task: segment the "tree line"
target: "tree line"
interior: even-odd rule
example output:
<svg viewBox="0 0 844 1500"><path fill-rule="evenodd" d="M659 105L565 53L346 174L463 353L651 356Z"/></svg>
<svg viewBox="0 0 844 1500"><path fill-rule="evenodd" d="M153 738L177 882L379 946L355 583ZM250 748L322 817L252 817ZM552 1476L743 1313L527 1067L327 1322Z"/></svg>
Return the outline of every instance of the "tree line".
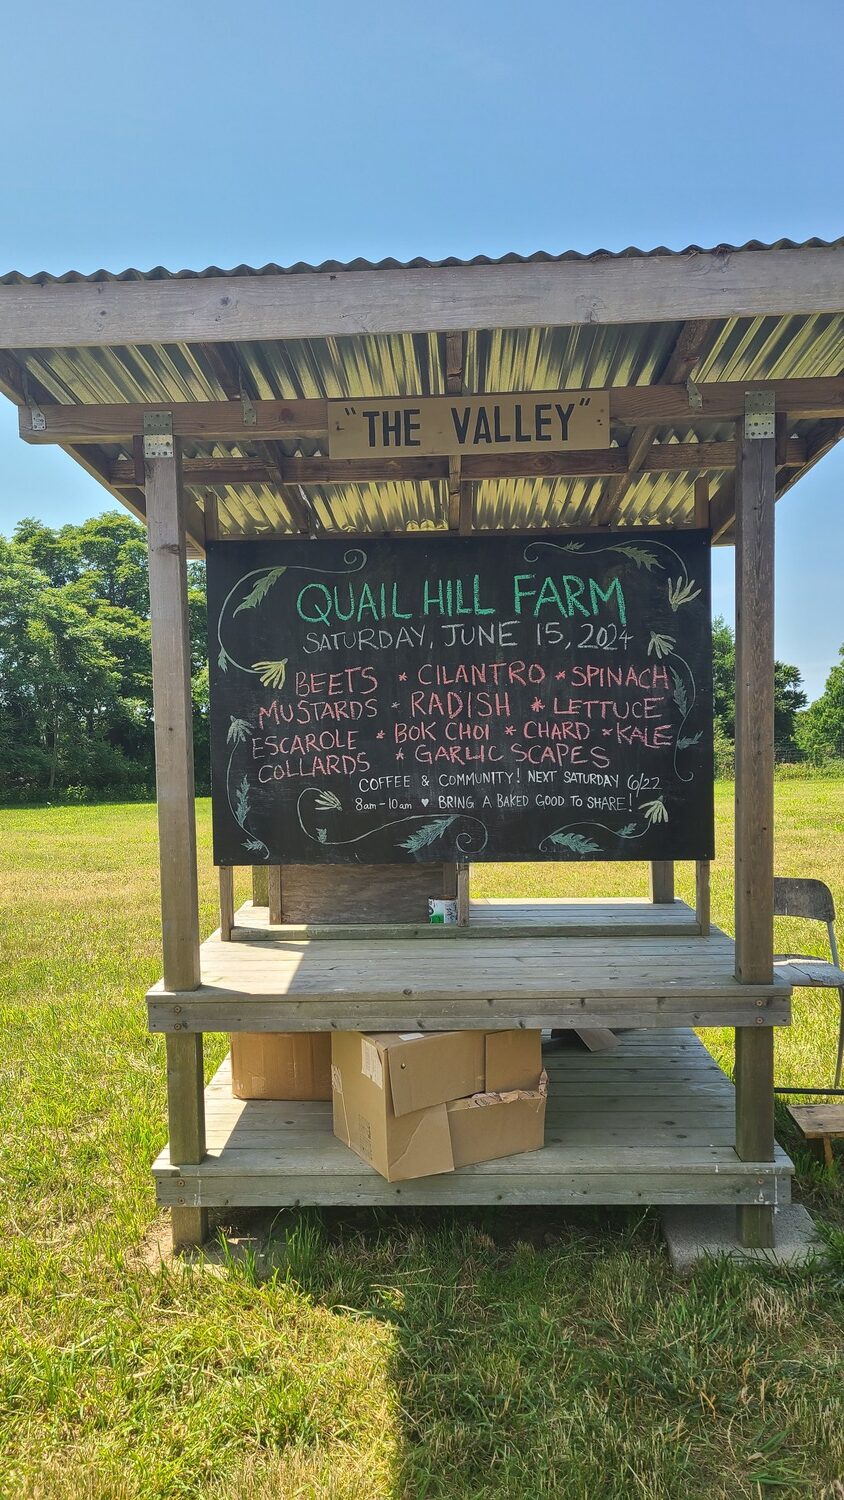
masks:
<svg viewBox="0 0 844 1500"><path fill-rule="evenodd" d="M68 798L149 796L155 790L147 553L144 529L126 513L110 511L79 524L53 529L32 518L20 521L9 539L0 537L0 792L6 802ZM808 707L798 667L778 661L775 666L775 735L778 757L822 762L841 756L844 743L844 644L821 697ZM205 583L204 564L188 564L188 593L192 646L192 683L197 789L207 792L210 778ZM719 617L713 625L713 670L716 758L719 769L729 771L735 734L735 640L730 626Z"/></svg>

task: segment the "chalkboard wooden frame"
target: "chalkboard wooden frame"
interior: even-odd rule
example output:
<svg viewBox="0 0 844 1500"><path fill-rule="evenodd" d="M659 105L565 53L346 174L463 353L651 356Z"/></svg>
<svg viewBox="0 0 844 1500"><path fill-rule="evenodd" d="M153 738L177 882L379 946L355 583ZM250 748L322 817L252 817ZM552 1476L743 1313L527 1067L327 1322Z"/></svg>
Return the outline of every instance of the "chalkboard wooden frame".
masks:
<svg viewBox="0 0 844 1500"><path fill-rule="evenodd" d="M399 864L510 860L708 860L714 853L710 588L710 534L703 531L644 531L460 537L436 532L398 538L210 542L207 553L214 855L217 864Z"/></svg>

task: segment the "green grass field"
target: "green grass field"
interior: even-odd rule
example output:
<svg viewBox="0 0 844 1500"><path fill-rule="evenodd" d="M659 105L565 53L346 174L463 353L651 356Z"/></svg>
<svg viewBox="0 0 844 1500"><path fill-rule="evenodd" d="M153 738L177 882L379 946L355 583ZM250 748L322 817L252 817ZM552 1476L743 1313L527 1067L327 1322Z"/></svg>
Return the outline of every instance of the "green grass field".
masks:
<svg viewBox="0 0 844 1500"><path fill-rule="evenodd" d="M798 1191L824 1224L832 1253L826 1267L793 1271L708 1265L686 1284L672 1278L653 1213L472 1210L280 1214L269 1275L249 1257L214 1267L158 1263L154 1250L157 1217L148 1165L165 1139L163 1041L146 1034L143 991L159 972L155 810L147 805L3 811L2 826L2 1232L0 1259L0 1496L53 1500L154 1500L210 1495L225 1500L538 1497L663 1500L782 1496L844 1497L844 1218L840 1166L824 1170L781 1128L780 1136L798 1160ZM844 910L844 783L792 782L777 785L777 869L827 879ZM476 867L474 887L479 894L645 893L645 866ZM777 1036L777 1078L794 1083L830 1082L838 1011L834 997L801 992L792 1029ZM731 927L731 787L718 786L718 859L713 872L713 918ZM202 920L204 932L216 925L208 807L199 805ZM812 946L812 930L781 923L777 944ZM729 1069L730 1037L725 1031L705 1038ZM209 1070L224 1053L223 1037L206 1042ZM680 867L679 894L691 895L691 870Z"/></svg>

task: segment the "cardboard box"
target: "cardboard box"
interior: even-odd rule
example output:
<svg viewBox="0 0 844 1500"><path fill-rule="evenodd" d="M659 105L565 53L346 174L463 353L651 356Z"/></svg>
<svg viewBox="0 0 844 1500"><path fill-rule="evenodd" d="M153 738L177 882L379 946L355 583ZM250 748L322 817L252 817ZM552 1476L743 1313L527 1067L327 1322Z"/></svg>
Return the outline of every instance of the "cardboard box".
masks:
<svg viewBox="0 0 844 1500"><path fill-rule="evenodd" d="M536 1149L543 1145L546 1081L542 1068L540 1032L519 1030L510 1032L392 1033L385 1034L335 1033L332 1037L333 1118L335 1135L391 1182L455 1170L457 1166Z"/></svg>
<svg viewBox="0 0 844 1500"><path fill-rule="evenodd" d="M544 1128L547 1092L547 1075L543 1070L535 1089L489 1093L451 1102L446 1106L454 1168L539 1149L544 1145Z"/></svg>
<svg viewBox="0 0 844 1500"><path fill-rule="evenodd" d="M232 1093L239 1099L295 1100L327 1100L331 1098L331 1033L255 1034L238 1032L231 1035Z"/></svg>

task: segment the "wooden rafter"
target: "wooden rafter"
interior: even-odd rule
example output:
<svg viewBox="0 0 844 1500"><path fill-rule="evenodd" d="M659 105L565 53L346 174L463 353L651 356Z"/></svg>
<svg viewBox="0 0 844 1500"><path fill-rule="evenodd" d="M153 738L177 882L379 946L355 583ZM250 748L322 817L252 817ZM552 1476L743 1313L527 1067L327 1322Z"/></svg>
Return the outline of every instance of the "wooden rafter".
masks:
<svg viewBox="0 0 844 1500"><path fill-rule="evenodd" d="M593 518L596 525L609 524L642 467L657 434L657 425L643 424L634 428L627 445L628 460L626 474L610 481L600 499ZM685 385L716 325L713 320L695 320L683 325L656 384L665 385Z"/></svg>
<svg viewBox="0 0 844 1500"><path fill-rule="evenodd" d="M459 455L447 459L448 503L448 527L464 535L471 531L473 503L471 486L463 476L463 460ZM454 332L446 335L445 389L447 395L458 395L462 393L466 343L465 333Z"/></svg>
<svg viewBox="0 0 844 1500"><path fill-rule="evenodd" d="M93 478L104 487L140 521L146 522L146 499L143 479L139 482L134 462L131 484L116 485L111 476L111 461L98 444L89 442L79 443L62 442L60 446ZM57 405L55 398L36 378L32 376L9 353L1 352L0 357L0 390L17 405L21 414L25 413L31 422L30 402L35 401L42 412ZM193 551L203 555L205 538L203 514L192 497L185 496L185 518L188 542Z"/></svg>
<svg viewBox="0 0 844 1500"><path fill-rule="evenodd" d="M203 344L202 352L228 400L242 402L244 394L252 402L258 398L258 391L238 357L235 349L231 345ZM278 441L267 440L261 445L275 478L274 482L297 530L307 534L313 529L313 516L309 505L297 485L286 482L281 469L286 458ZM248 439L248 428L244 425L244 436Z"/></svg>
<svg viewBox="0 0 844 1500"><path fill-rule="evenodd" d="M479 329L648 323L789 314L838 313L844 306L844 249L811 247L790 249L697 251L693 254L610 256L488 265L371 269L262 276L203 277L132 281L12 283L0 287L0 348L16 348L226 342Z"/></svg>
<svg viewBox="0 0 844 1500"><path fill-rule="evenodd" d="M285 485L308 485L449 480L451 459L434 457L350 459L283 457L278 465L259 458L199 458L183 460L184 481L188 486ZM468 456L462 460L463 482L497 478L626 476L627 450L617 448L553 454L533 453L514 455ZM731 441L678 444L652 444L640 465L645 472L674 473L698 470L729 470L735 465L736 443ZM134 483L134 460L116 460L109 469L109 481L120 487ZM790 440L782 460L791 469L806 462L807 448L803 440Z"/></svg>

